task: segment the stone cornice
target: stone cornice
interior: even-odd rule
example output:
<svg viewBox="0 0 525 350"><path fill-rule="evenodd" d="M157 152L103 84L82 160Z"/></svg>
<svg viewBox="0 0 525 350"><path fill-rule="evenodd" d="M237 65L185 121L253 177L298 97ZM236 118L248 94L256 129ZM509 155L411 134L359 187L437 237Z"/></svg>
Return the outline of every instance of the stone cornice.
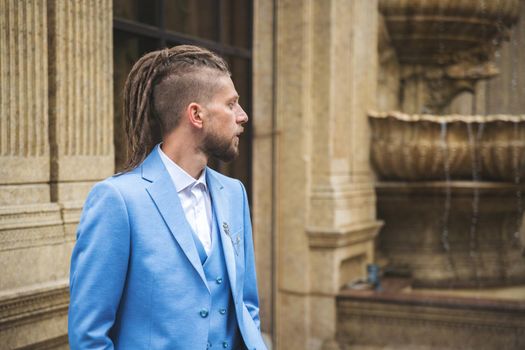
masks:
<svg viewBox="0 0 525 350"><path fill-rule="evenodd" d="M64 334L64 335L53 338L27 346L25 346L21 348L17 348L17 350L48 350L61 349L65 348L68 344L68 338L67 334Z"/></svg>
<svg viewBox="0 0 525 350"><path fill-rule="evenodd" d="M49 226L57 225L62 223L61 221L58 204L54 203L43 203L41 204L32 204L12 206L0 206L0 231L11 229L32 227Z"/></svg>
<svg viewBox="0 0 525 350"><path fill-rule="evenodd" d="M60 211L60 206L56 203L46 203L42 204L37 204L13 206L4 206L0 207L0 251L8 250L59 243L64 240L64 234L63 223Z"/></svg>
<svg viewBox="0 0 525 350"><path fill-rule="evenodd" d="M75 239L75 229L80 219L83 203L79 201L73 202L32 204L12 206L0 206L0 251L16 249L60 243L64 241L71 241Z"/></svg>
<svg viewBox="0 0 525 350"><path fill-rule="evenodd" d="M524 330L525 304L521 302L480 300L456 297L432 296L426 295L422 296L400 293L389 293L375 294L371 292L344 291L337 297L338 309L341 319L356 317L363 318L363 317L386 322L404 321L446 324L465 327L485 327L496 328L517 327Z"/></svg>
<svg viewBox="0 0 525 350"><path fill-rule="evenodd" d="M18 291L13 291L9 293L3 292L0 296L0 330L12 327L22 323L33 322L37 319L46 318L56 314L63 314L67 312L69 300L68 284L67 280L62 280L46 286Z"/></svg>
<svg viewBox="0 0 525 350"><path fill-rule="evenodd" d="M306 230L308 235L310 247L316 249L333 249L347 246L353 244L369 241L374 239L383 224L381 221L371 221L369 222L359 223L347 226L348 227L338 228L308 227Z"/></svg>

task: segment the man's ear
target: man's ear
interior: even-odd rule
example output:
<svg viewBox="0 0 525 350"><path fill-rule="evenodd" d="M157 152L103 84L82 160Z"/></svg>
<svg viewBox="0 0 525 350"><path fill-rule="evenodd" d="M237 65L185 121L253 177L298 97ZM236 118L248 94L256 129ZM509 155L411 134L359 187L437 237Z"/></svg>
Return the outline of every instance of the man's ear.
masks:
<svg viewBox="0 0 525 350"><path fill-rule="evenodd" d="M186 111L186 117L187 117L190 124L195 127L199 129L203 127L203 110L201 106L197 103L193 102L187 106Z"/></svg>

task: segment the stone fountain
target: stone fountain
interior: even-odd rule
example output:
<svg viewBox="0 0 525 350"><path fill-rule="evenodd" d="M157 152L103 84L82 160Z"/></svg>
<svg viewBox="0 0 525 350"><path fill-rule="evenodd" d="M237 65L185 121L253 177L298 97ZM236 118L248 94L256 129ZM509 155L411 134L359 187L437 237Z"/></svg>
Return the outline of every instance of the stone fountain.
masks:
<svg viewBox="0 0 525 350"><path fill-rule="evenodd" d="M441 113L456 95L465 91L472 91L477 81L491 78L499 73L493 62L495 51L499 48L502 41L508 39L510 27L517 21L520 0L383 0L379 4L391 44L395 51L397 59L401 66L400 78L401 84L400 92L401 108L406 113Z"/></svg>
<svg viewBox="0 0 525 350"><path fill-rule="evenodd" d="M499 74L493 58L501 43L509 37L509 30L516 22L523 2L516 0L381 0L379 9L383 15L385 37L383 43L392 53L384 56L394 61L394 74L388 79L398 79L395 94L397 111L368 113L371 132L371 162L377 176L376 186L378 217L385 223L378 236L377 247L378 262L383 268L382 290L343 290L338 301L339 340L343 348L404 349L525 349L525 260L519 235L525 202L525 115L464 115L447 113L453 100L463 92L475 93L477 84Z"/></svg>
<svg viewBox="0 0 525 350"><path fill-rule="evenodd" d="M477 82L497 76L498 70L494 63L494 56L502 41L508 39L511 26L517 22L520 0L485 0L445 1L441 0L383 1L379 4L390 41L399 63L399 105L403 112L371 113L369 118L372 132L371 160L379 180L377 187L379 216L387 223L380 236L379 249L394 267L409 269L416 285L455 286L510 284L525 280L525 267L517 263L520 259L516 245L521 214L521 180L525 178L525 135L524 116L500 115L486 116L442 115L452 100L465 91L474 92Z"/></svg>
<svg viewBox="0 0 525 350"><path fill-rule="evenodd" d="M371 161L380 180L377 185L379 215L386 223L380 235L379 249L393 269L409 271L415 287L470 287L514 285L525 282L525 261L522 257L519 236L523 208L522 195L525 191L525 126L525 116L497 115L493 116L433 115L412 115L393 112L369 114L372 133Z"/></svg>

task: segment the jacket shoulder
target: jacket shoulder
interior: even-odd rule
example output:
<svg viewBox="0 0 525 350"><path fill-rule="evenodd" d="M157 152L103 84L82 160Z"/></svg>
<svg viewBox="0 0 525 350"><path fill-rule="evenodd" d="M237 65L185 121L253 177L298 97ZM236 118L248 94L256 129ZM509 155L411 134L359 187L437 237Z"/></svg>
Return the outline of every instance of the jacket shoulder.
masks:
<svg viewBox="0 0 525 350"><path fill-rule="evenodd" d="M94 184L90 192L91 193L99 191L110 190L115 190L120 193L121 196L125 197L142 187L138 185L145 183L140 174L140 169L135 169L128 172L118 173Z"/></svg>

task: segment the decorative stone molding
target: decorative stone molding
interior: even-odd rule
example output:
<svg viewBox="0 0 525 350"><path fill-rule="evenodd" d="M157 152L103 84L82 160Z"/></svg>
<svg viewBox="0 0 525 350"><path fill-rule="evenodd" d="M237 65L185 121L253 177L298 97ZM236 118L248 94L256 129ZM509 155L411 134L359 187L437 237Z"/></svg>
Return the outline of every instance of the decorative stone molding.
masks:
<svg viewBox="0 0 525 350"><path fill-rule="evenodd" d="M26 346L16 349L19 350L69 350L68 340L68 336L67 334L56 337L50 339Z"/></svg>
<svg viewBox="0 0 525 350"><path fill-rule="evenodd" d="M373 240L376 236L383 223L380 221L373 221L369 222L360 223L339 229L315 227L307 227L306 231L307 231L309 239L309 246L314 249L334 249Z"/></svg>
<svg viewBox="0 0 525 350"><path fill-rule="evenodd" d="M338 297L338 339L343 349L357 348L361 345L381 349L424 349L444 348L451 349L519 349L525 347L525 305L521 302L510 301L500 302L470 298L444 297L427 294L417 294L408 292L384 293L344 291Z"/></svg>
<svg viewBox="0 0 525 350"><path fill-rule="evenodd" d="M63 221L65 232L65 239L68 241L76 241L76 229L80 219L82 211L83 205L83 201L74 201L72 202L67 202L61 203L61 213Z"/></svg>
<svg viewBox="0 0 525 350"><path fill-rule="evenodd" d="M64 234L59 206L55 203L49 203L45 204L41 204L14 206L0 206L0 251L60 243L64 241Z"/></svg>
<svg viewBox="0 0 525 350"><path fill-rule="evenodd" d="M453 0L379 0L379 10L383 15L393 44L396 49L400 63L419 64L430 64L449 65L466 61L478 62L488 60L501 41L507 38L510 27L517 22L519 11L519 0L492 0L488 1L472 0L461 1Z"/></svg>
<svg viewBox="0 0 525 350"><path fill-rule="evenodd" d="M55 314L63 314L67 312L69 301L69 291L68 280L54 282L39 288L34 288L16 291L2 291L0 294L0 332L8 328L18 326L24 323L32 323L37 319L50 317Z"/></svg>
<svg viewBox="0 0 525 350"><path fill-rule="evenodd" d="M466 91L474 94L476 83L481 80L486 80L494 77L500 73L493 62L482 62L472 63L464 60L464 62L445 66L431 65L433 66L421 66L403 65L401 71L401 86L403 89L403 110L409 112L420 113L436 113L441 114L445 109L458 94ZM419 90L416 95L411 89L415 89Z"/></svg>
<svg viewBox="0 0 525 350"><path fill-rule="evenodd" d="M515 183L525 180L525 115L512 116L508 115L476 116L451 115L447 116L423 115L410 115L398 112L377 113L371 111L369 118L372 131L371 152L371 160L377 174L383 180L421 181L438 180L485 180Z"/></svg>
<svg viewBox="0 0 525 350"><path fill-rule="evenodd" d="M350 182L348 174L344 175L338 175L326 176L323 183L318 183L312 188L309 196L310 202L310 214L306 223L307 227L321 228L319 232L345 231L349 227L351 227L372 221L372 215L375 204L375 198L374 188L371 182L355 183Z"/></svg>
<svg viewBox="0 0 525 350"><path fill-rule="evenodd" d="M403 110L412 113L441 113L459 93L473 91L475 85L479 80L488 79L496 75L498 71L493 63L495 51L500 47L502 41L509 38L510 28L517 22L519 11L519 0L493 0L489 1L469 0L464 1L448 0L433 0L429 1L419 0L408 1L398 0L380 0L379 8L384 17L390 43L395 49L398 60L402 65L404 71L401 80Z"/></svg>

